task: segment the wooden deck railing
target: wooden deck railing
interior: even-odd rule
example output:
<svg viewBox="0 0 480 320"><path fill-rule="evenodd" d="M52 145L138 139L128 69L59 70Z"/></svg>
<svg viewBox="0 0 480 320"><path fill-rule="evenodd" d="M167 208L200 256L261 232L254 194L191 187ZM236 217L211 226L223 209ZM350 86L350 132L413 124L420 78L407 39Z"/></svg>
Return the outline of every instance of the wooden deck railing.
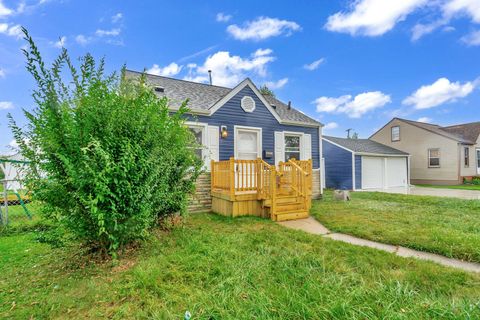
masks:
<svg viewBox="0 0 480 320"><path fill-rule="evenodd" d="M296 160L291 160L279 163L278 169L259 158L255 160L235 160L233 157L228 160L211 162L211 185L212 191L220 192L230 194L233 199L237 193L257 192L258 199L270 199L278 193L286 190L290 191L293 190L299 196L306 196L311 195L312 181L312 164L311 160L302 161Z"/></svg>

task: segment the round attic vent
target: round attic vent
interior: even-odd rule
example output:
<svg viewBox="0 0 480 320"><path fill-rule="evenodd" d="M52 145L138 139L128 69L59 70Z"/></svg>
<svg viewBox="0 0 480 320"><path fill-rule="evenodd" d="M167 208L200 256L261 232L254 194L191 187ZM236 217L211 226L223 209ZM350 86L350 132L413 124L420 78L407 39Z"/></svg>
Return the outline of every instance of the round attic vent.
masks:
<svg viewBox="0 0 480 320"><path fill-rule="evenodd" d="M253 98L249 96L244 96L241 101L241 106L245 112L253 112L255 109L255 102Z"/></svg>

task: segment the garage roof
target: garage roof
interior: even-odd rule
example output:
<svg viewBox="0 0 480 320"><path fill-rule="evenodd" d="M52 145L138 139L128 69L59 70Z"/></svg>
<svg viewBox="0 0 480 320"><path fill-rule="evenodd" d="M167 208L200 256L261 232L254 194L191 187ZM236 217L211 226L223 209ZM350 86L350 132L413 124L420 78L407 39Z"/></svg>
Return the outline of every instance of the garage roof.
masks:
<svg viewBox="0 0 480 320"><path fill-rule="evenodd" d="M379 143L368 139L351 139L343 138L328 136L323 136L324 139L347 149L353 152L368 154L377 155L409 155L408 153L401 151Z"/></svg>

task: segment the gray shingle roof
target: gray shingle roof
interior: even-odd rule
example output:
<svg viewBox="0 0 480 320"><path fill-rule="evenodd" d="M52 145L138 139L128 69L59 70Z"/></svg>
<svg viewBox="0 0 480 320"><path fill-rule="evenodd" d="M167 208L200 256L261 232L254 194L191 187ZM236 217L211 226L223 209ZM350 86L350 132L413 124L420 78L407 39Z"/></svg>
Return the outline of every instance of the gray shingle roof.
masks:
<svg viewBox="0 0 480 320"><path fill-rule="evenodd" d="M174 106L178 106L188 98L190 103L188 105L191 110L198 110L207 111L217 102L228 94L233 89L218 86L182 80L160 76L146 74L147 79L147 83L155 87L163 87L164 93L156 93L159 97L166 96L170 99L170 103ZM299 122L314 125L322 125L318 122L293 107L289 109L287 105L279 100L270 96L264 96L265 100L272 106L280 118L284 121ZM137 77L142 74L136 71L126 70L126 77Z"/></svg>
<svg viewBox="0 0 480 320"><path fill-rule="evenodd" d="M351 139L341 138L329 136L324 136L325 139L335 143L348 149L355 152L371 154L390 155L408 155L408 153L401 151L379 143L368 139Z"/></svg>
<svg viewBox="0 0 480 320"><path fill-rule="evenodd" d="M474 123L461 124L452 126L444 127L441 128L442 130L458 136L465 140L465 141L469 141L473 144L475 144L480 134L480 122L472 122Z"/></svg>

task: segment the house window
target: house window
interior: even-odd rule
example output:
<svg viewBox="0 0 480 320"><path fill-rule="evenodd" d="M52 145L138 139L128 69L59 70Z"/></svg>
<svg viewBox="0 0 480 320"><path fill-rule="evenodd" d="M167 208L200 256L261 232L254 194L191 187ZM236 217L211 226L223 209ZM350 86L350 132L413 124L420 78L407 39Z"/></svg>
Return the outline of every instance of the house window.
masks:
<svg viewBox="0 0 480 320"><path fill-rule="evenodd" d="M464 147L464 163L465 167L469 167L469 149L468 147Z"/></svg>
<svg viewBox="0 0 480 320"><path fill-rule="evenodd" d="M205 127L203 126L189 125L189 129L192 133L194 137L196 144L193 148L195 153L199 158L203 160L203 152L205 143L204 139L205 135Z"/></svg>
<svg viewBox="0 0 480 320"><path fill-rule="evenodd" d="M391 138L392 142L396 141L400 141L400 128L399 126L395 126L391 128Z"/></svg>
<svg viewBox="0 0 480 320"><path fill-rule="evenodd" d="M300 152L301 154L300 141L301 137L298 135L285 135L285 161L289 161L287 160L292 159L300 160L301 158Z"/></svg>
<svg viewBox="0 0 480 320"><path fill-rule="evenodd" d="M440 167L440 149L436 148L438 149L429 149L428 152L428 163L429 167L433 168L437 168Z"/></svg>

